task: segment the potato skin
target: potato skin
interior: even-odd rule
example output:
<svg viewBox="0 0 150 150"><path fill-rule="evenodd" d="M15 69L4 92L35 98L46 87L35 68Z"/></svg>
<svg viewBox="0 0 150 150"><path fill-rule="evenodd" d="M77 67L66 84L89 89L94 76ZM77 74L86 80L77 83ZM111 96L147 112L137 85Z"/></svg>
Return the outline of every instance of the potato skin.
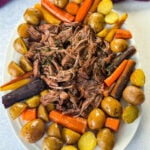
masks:
<svg viewBox="0 0 150 150"><path fill-rule="evenodd" d="M112 117L120 117L122 113L122 106L120 102L116 99L110 96L107 96L106 98L105 96L101 103L101 106L102 108L106 113L107 114Z"/></svg>
<svg viewBox="0 0 150 150"><path fill-rule="evenodd" d="M104 150L112 150L115 142L115 137L113 133L112 133L110 129L106 128L104 128L100 130L97 135L97 142L101 149Z"/></svg>
<svg viewBox="0 0 150 150"><path fill-rule="evenodd" d="M97 130L103 127L103 126L105 122L106 116L105 118L105 114L101 109L97 108L94 108L96 109L93 109L90 113L88 117L88 125L90 129Z"/></svg>
<svg viewBox="0 0 150 150"><path fill-rule="evenodd" d="M145 96L143 91L141 91L143 90L135 86L131 85L132 86L128 86L124 89L123 94L123 99L127 102L134 105L138 105L143 103L145 99Z"/></svg>
<svg viewBox="0 0 150 150"><path fill-rule="evenodd" d="M45 123L40 119L34 119L34 120L27 122L22 128L20 132L21 136L26 142L30 143L34 143L40 139L44 134L45 130Z"/></svg>

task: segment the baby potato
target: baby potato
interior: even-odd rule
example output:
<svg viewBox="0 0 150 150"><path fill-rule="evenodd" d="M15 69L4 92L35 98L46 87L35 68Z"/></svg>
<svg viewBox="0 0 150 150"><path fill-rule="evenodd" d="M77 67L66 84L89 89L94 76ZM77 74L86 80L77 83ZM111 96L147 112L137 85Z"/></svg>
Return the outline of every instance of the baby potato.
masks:
<svg viewBox="0 0 150 150"><path fill-rule="evenodd" d="M20 38L15 39L15 40L13 44L14 49L19 53L23 55L27 53L27 47L23 39L19 37Z"/></svg>
<svg viewBox="0 0 150 150"><path fill-rule="evenodd" d="M8 72L11 76L15 77L23 75L25 72L24 71L16 62L12 61L11 61L8 66Z"/></svg>
<svg viewBox="0 0 150 150"><path fill-rule="evenodd" d="M90 27L93 28L96 33L101 31L104 27L104 15L100 13L94 12L96 13L93 13L89 16L88 21L88 25L92 26Z"/></svg>
<svg viewBox="0 0 150 150"><path fill-rule="evenodd" d="M123 121L127 123L131 123L134 122L134 119L135 121L138 116L139 112L138 107L133 105L129 105L128 107L127 105L123 111L122 117Z"/></svg>
<svg viewBox="0 0 150 150"><path fill-rule="evenodd" d="M122 106L120 102L116 99L112 97L108 96L106 98L105 96L101 103L101 106L104 111L110 116L115 117L120 117L122 113Z"/></svg>
<svg viewBox="0 0 150 150"><path fill-rule="evenodd" d="M113 6L113 2L110 0L101 0L103 1L99 1L101 2L99 3L97 8L97 12L101 13L105 15L107 14L112 10Z"/></svg>
<svg viewBox="0 0 150 150"><path fill-rule="evenodd" d="M49 121L48 113L45 106L41 104L40 104L38 108L37 113L38 118L40 118L46 122L50 122Z"/></svg>
<svg viewBox="0 0 150 150"><path fill-rule="evenodd" d="M79 141L80 135L80 134L72 130L67 128L63 128L62 132L62 136L63 140L67 143L65 144L73 144L77 143L78 139Z"/></svg>
<svg viewBox="0 0 150 150"><path fill-rule="evenodd" d="M77 150L77 148L75 146L71 145L66 145L62 147L61 150Z"/></svg>
<svg viewBox="0 0 150 150"><path fill-rule="evenodd" d="M41 11L35 8L27 8L24 14L24 18L26 22L33 25L37 25L40 24L41 18L42 18L42 14Z"/></svg>
<svg viewBox="0 0 150 150"><path fill-rule="evenodd" d="M96 146L97 143L96 138L93 132L89 131L88 131L84 133L80 138L78 142L78 146L79 150L94 150Z"/></svg>
<svg viewBox="0 0 150 150"><path fill-rule="evenodd" d="M55 137L53 137L47 136L49 137L45 137L42 144L42 150L60 150L63 145L63 142L59 139Z"/></svg>
<svg viewBox="0 0 150 150"><path fill-rule="evenodd" d="M128 86L124 89L123 94L123 99L127 102L134 105L138 105L143 103L145 99L145 96L143 90L135 86L129 85L131 86Z"/></svg>
<svg viewBox="0 0 150 150"><path fill-rule="evenodd" d="M128 44L126 40L122 39L113 39L110 44L111 50L116 53L119 52L123 52L125 49L126 51L126 49L128 46Z"/></svg>
<svg viewBox="0 0 150 150"><path fill-rule="evenodd" d="M20 116L23 111L27 108L27 104L26 104L22 102L18 102L14 104L10 107L9 112L10 115L13 120Z"/></svg>
<svg viewBox="0 0 150 150"><path fill-rule="evenodd" d="M64 8L69 1L70 0L54 0L54 4L59 7L62 8Z"/></svg>
<svg viewBox="0 0 150 150"><path fill-rule="evenodd" d="M113 24L117 22L119 18L119 16L117 12L112 11L106 15L105 18L105 22L109 24Z"/></svg>
<svg viewBox="0 0 150 150"><path fill-rule="evenodd" d="M24 71L29 72L27 71L32 71L33 69L31 62L24 56L21 56L19 62L20 65Z"/></svg>
<svg viewBox="0 0 150 150"><path fill-rule="evenodd" d="M115 137L113 133L112 133L110 129L106 128L102 128L104 129L100 129L97 135L97 140L98 144L102 150L112 150L115 142Z"/></svg>
<svg viewBox="0 0 150 150"><path fill-rule="evenodd" d="M49 125L47 131L47 135L61 139L59 138L61 138L61 134L60 129L57 123L53 123Z"/></svg>
<svg viewBox="0 0 150 150"><path fill-rule="evenodd" d="M40 102L40 96L38 95L36 95L32 97L27 99L25 102L28 106L30 108L37 108L35 107L39 106Z"/></svg>
<svg viewBox="0 0 150 150"><path fill-rule="evenodd" d="M28 30L29 24L25 23L23 23L19 25L17 29L18 35L23 38L28 38L29 36Z"/></svg>
<svg viewBox="0 0 150 150"><path fill-rule="evenodd" d="M34 119L34 120L27 122L22 128L20 132L21 136L23 139L24 140L29 143L34 143L38 141L44 134L45 130L45 123L40 119Z"/></svg>
<svg viewBox="0 0 150 150"><path fill-rule="evenodd" d="M94 108L96 109L93 109L90 113L88 117L88 125L90 129L97 130L103 127L103 126L105 122L106 116L105 118L105 114L101 109L97 108Z"/></svg>
<svg viewBox="0 0 150 150"><path fill-rule="evenodd" d="M133 85L141 87L144 86L145 82L145 75L142 69L137 69L131 74L130 79L131 84L133 84Z"/></svg>

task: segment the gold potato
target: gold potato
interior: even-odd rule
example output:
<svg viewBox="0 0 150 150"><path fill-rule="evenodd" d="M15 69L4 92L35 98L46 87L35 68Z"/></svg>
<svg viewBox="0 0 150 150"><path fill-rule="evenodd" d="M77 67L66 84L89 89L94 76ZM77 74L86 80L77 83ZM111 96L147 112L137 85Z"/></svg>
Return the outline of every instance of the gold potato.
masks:
<svg viewBox="0 0 150 150"><path fill-rule="evenodd" d="M115 137L111 130L107 128L103 128L102 130L101 128L97 135L97 140L98 144L102 150L112 150L115 142Z"/></svg>
<svg viewBox="0 0 150 150"><path fill-rule="evenodd" d="M145 82L145 75L142 69L137 69L131 74L130 79L131 84L133 84L133 85L141 87L144 86Z"/></svg>
<svg viewBox="0 0 150 150"><path fill-rule="evenodd" d="M22 128L20 132L21 136L23 139L24 140L29 143L34 143L38 141L44 134L45 130L45 123L40 119L34 119L34 120L27 122Z"/></svg>
<svg viewBox="0 0 150 150"><path fill-rule="evenodd" d="M90 129L97 130L103 127L103 126L105 122L106 116L105 118L105 114L101 109L97 108L94 108L96 109L93 109L90 113L88 117L88 125Z"/></svg>
<svg viewBox="0 0 150 150"><path fill-rule="evenodd" d="M25 101L29 108L34 108L38 106L39 106L40 102L40 96L38 95L36 95L30 98Z"/></svg>
<svg viewBox="0 0 150 150"><path fill-rule="evenodd" d="M63 142L59 139L55 137L53 137L47 136L49 137L45 137L42 144L42 150L60 150L63 145Z"/></svg>
<svg viewBox="0 0 150 150"><path fill-rule="evenodd" d="M29 24L27 23L23 23L19 25L17 29L18 35L22 38L28 38L29 36L28 30Z"/></svg>
<svg viewBox="0 0 150 150"><path fill-rule="evenodd" d="M105 96L101 103L101 106L102 108L106 113L107 114L110 116L115 117L120 117L122 113L122 106L120 102L116 99L112 97L108 96L106 98Z"/></svg>
<svg viewBox="0 0 150 150"><path fill-rule="evenodd" d="M123 94L123 99L127 102L134 105L138 105L143 103L145 99L145 96L143 90L135 86L129 85L131 86L128 86L124 89Z"/></svg>

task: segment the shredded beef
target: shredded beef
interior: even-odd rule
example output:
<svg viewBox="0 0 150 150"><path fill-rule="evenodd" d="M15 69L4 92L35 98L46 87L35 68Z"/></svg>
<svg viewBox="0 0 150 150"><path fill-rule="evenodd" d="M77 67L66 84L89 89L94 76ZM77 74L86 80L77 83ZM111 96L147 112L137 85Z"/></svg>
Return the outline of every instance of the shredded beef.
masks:
<svg viewBox="0 0 150 150"><path fill-rule="evenodd" d="M109 43L100 38L96 36L95 32L87 25L82 25L78 23L64 23L60 25L43 24L38 26L39 27L30 26L29 31L30 37L28 43L29 47L29 51L26 55L33 63L34 76L39 77L45 81L49 87L49 93L41 98L41 104L47 105L52 102L56 105L56 109L63 112L64 114L68 114L76 116L81 116L86 117L92 108L99 107L102 97L103 99L104 80L107 76L106 67L112 60L115 56L110 49Z"/></svg>

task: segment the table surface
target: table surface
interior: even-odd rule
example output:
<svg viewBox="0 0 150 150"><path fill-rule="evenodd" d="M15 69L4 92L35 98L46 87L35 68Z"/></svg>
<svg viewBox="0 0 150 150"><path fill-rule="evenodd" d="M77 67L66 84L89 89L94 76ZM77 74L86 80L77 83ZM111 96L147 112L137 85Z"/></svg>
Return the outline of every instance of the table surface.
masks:
<svg viewBox="0 0 150 150"><path fill-rule="evenodd" d="M149 42L150 36L150 18L149 20L150 12L150 2L130 1L125 1L114 5L115 9L120 11L127 12L128 12L129 16L128 21L130 22L130 26L129 27L133 34L136 45L137 48L140 54L140 61L142 65L143 70L145 71L146 77L145 91L146 97L144 104L142 104L143 112L142 119L139 127L134 137L127 147L126 150L149 150L150 148L150 141L149 143L150 135L150 129L149 131L150 123L150 116L149 118L150 110L150 102L149 104L150 97L149 93L150 87L150 82L149 84L150 78L149 64L150 62L150 46ZM10 39L11 34L16 26L22 15L27 7L32 7L35 2L38 2L38 0L11 0L11 1L1 8L0 9L0 84L2 84L2 73L5 66L4 65L4 61L8 44ZM11 149L18 150L23 150L23 148L21 144L18 140L16 136L15 136L9 123L8 123L6 111L3 107L1 103L0 104L0 150L13 150ZM0 96L2 96L2 93L0 93Z"/></svg>

